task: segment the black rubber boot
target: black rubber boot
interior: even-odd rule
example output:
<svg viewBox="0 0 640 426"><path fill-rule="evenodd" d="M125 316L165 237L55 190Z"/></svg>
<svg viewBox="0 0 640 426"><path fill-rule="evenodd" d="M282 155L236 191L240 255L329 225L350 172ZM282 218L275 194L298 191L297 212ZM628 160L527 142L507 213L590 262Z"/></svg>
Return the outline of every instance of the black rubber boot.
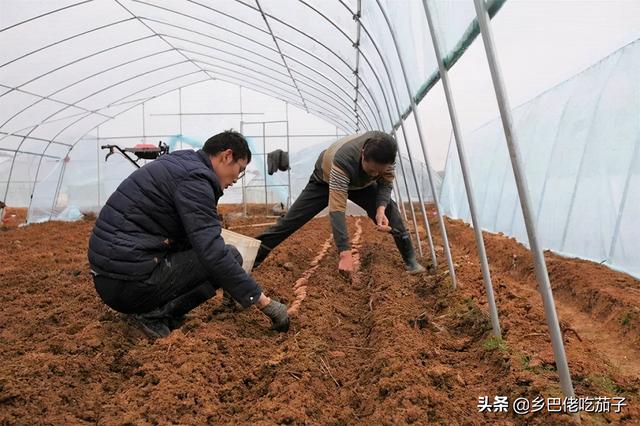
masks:
<svg viewBox="0 0 640 426"><path fill-rule="evenodd" d="M136 324L149 338L154 339L166 337L170 334L170 329L167 324L165 320L161 319L153 318L149 318L144 314L136 314L132 316L133 320Z"/></svg>
<svg viewBox="0 0 640 426"><path fill-rule="evenodd" d="M394 240L399 251L405 264L405 267L408 273L412 274L416 274L421 273L427 270L421 265L417 261L414 249L412 243L411 239L408 233L393 235Z"/></svg>
<svg viewBox="0 0 640 426"><path fill-rule="evenodd" d="M138 317L143 317L148 320L152 320L159 321L165 324L170 331L180 327L184 322L186 314L215 295L215 289L210 283L204 283L188 292L172 300L166 304L154 310L144 314L138 315Z"/></svg>

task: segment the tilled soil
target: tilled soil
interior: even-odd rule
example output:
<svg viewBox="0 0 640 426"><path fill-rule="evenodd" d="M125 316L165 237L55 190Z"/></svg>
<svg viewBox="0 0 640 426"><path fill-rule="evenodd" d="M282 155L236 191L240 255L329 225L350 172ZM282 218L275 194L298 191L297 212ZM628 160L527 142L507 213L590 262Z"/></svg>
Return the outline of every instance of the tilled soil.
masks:
<svg viewBox="0 0 640 426"><path fill-rule="evenodd" d="M192 312L184 326L167 338L151 342L122 316L103 305L95 293L87 270L86 247L93 221L33 225L0 233L0 304L0 424L374 424L540 424L576 422L577 416L540 412L524 416L511 413L479 413L477 406L479 397L562 397L529 252L510 238L485 234L504 340L491 338L483 281L476 255L473 231L460 221L447 222L459 287L452 291L439 237L435 235L440 264L436 275L408 276L390 236L376 232L368 218L349 218L350 232L363 229L357 245L360 270L351 282L337 274L337 255L333 243L317 265L312 265L331 233L327 218L315 219L276 249L254 274L267 293L289 303L296 299L293 286L300 277L306 277L306 295L288 333L279 335L269 329L269 321L256 309L232 312L219 309L220 295ZM627 398L621 413L581 414L582 424L640 423L639 392L640 384L640 283L628 276L593 263L546 255L577 396L618 396ZM236 219L227 217L227 226L269 223L273 218ZM235 230L255 237L264 227L250 226Z"/></svg>

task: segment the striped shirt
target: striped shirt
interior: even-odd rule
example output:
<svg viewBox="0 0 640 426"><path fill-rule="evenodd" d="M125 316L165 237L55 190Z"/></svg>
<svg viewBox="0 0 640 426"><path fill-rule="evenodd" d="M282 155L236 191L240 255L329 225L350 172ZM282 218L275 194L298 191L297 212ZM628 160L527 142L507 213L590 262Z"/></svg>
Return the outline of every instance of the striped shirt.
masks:
<svg viewBox="0 0 640 426"><path fill-rule="evenodd" d="M349 190L359 190L377 183L376 206L385 206L389 203L395 175L393 164L388 168L386 172L376 177L372 177L365 173L362 167L362 150L366 141L377 133L372 131L344 137L335 142L328 148L320 154L315 166L314 175L316 179L329 185L329 208L334 238L339 252L350 248L346 224L345 214Z"/></svg>

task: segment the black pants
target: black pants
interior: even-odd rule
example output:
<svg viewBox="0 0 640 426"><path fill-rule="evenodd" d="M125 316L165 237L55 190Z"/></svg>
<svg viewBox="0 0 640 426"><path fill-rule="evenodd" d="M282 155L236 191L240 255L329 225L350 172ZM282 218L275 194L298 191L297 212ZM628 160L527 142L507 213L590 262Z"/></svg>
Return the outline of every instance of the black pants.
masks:
<svg viewBox="0 0 640 426"><path fill-rule="evenodd" d="M256 238L262 242L255 262L254 269L262 262L274 248L323 210L328 205L329 193L329 185L319 181L312 176L308 183L285 216L279 219L276 223ZM391 200L386 208L385 213L394 232L394 239L403 258L406 262L408 258L414 256L410 238L395 202ZM370 218L375 222L377 185L375 184L365 188L348 192L348 199L352 201L364 209Z"/></svg>
<svg viewBox="0 0 640 426"><path fill-rule="evenodd" d="M96 290L101 298L108 306L117 311L129 314L139 314L148 312L171 304L168 314L178 317L185 314L215 295L215 290L220 287L210 277L200 262L194 250L170 253L153 271L150 277L143 281L130 281L113 279L100 275L94 276L94 283ZM236 260L242 265L242 257L236 248L231 245L226 245Z"/></svg>

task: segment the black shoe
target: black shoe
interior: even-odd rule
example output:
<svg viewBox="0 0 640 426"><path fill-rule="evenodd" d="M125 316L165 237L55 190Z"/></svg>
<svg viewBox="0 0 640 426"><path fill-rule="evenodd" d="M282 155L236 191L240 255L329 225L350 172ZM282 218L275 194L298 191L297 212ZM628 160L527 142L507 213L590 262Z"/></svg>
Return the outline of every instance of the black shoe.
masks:
<svg viewBox="0 0 640 426"><path fill-rule="evenodd" d="M150 318L145 316L145 314L137 314L132 316L136 323L142 331L144 331L147 336L153 339L161 338L169 336L171 331L167 324L164 320L155 318Z"/></svg>
<svg viewBox="0 0 640 426"><path fill-rule="evenodd" d="M186 320L186 316L176 317L172 316L166 320L168 328L172 331L181 327L183 326Z"/></svg>

